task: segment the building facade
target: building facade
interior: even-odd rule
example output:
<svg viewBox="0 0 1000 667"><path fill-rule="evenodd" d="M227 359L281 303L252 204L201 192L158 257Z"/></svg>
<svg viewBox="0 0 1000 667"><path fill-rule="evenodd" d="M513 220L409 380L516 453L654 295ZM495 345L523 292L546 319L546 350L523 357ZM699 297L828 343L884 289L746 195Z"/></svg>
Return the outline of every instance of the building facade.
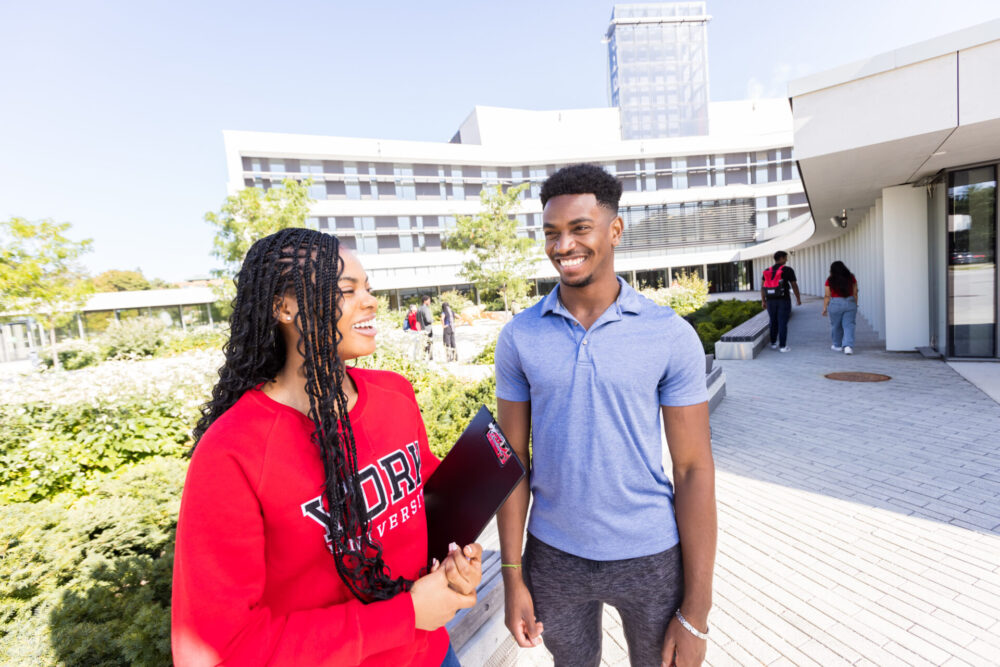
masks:
<svg viewBox="0 0 1000 667"><path fill-rule="evenodd" d="M709 108L712 132L704 136L622 141L618 109L535 111L476 107L449 143L377 140L248 132L224 132L231 194L245 187L276 188L284 178L311 179L311 226L337 235L345 245L360 253L374 285L398 303L424 291L467 287L460 275L463 253L443 249L443 240L459 216L478 212L483 188L528 182L517 214L518 233L542 243L540 188L545 179L562 166L581 162L598 163L622 181L625 190L620 207L626 230L616 256L616 268L635 285L667 285L681 271L697 273L711 281L713 291L730 291L753 286L747 262L756 246L809 210L791 151L791 116L785 99L714 103ZM534 277L538 289L545 291L556 279L555 271L541 254Z"/></svg>
<svg viewBox="0 0 1000 667"><path fill-rule="evenodd" d="M1000 63L1000 23L999 19L789 83L789 92L794 113L796 154L816 225L816 233L795 248L792 259L804 291L821 295L831 261L843 260L859 278L859 311L878 331L889 351L911 351L920 347L954 359L1000 359L1000 286L997 268L998 242L997 178L1000 167L1000 89L996 84ZM834 223L842 211L846 211L846 227Z"/></svg>
<svg viewBox="0 0 1000 667"><path fill-rule="evenodd" d="M621 131L623 139L641 139L701 135L707 135L709 128L709 90L707 24L709 19L704 2L675 2L615 5L605 38L608 46L608 74L610 103L621 110Z"/></svg>

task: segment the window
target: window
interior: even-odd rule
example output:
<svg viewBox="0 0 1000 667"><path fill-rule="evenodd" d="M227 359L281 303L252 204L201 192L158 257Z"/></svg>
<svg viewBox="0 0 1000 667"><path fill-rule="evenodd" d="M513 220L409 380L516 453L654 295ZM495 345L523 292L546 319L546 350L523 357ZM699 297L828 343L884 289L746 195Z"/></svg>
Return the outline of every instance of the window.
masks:
<svg viewBox="0 0 1000 667"><path fill-rule="evenodd" d="M997 204L997 179L994 165L949 173L948 179L947 214L948 265L947 271L949 347L952 357L994 357L996 352L997 302L996 294Z"/></svg>
<svg viewBox="0 0 1000 667"><path fill-rule="evenodd" d="M401 234L399 237L399 250L402 252L413 252L414 248L413 240L413 236L410 234Z"/></svg>
<svg viewBox="0 0 1000 667"><path fill-rule="evenodd" d="M300 160L300 170L302 173L313 174L323 174L323 169L322 162L315 160Z"/></svg>
<svg viewBox="0 0 1000 667"><path fill-rule="evenodd" d="M688 187L687 168L686 157L678 157L673 159L673 187L679 189L685 189Z"/></svg>
<svg viewBox="0 0 1000 667"><path fill-rule="evenodd" d="M273 173L285 173L285 167L284 160L280 159L275 159L273 158L269 160L269 171Z"/></svg>
<svg viewBox="0 0 1000 667"><path fill-rule="evenodd" d="M326 200L327 191L325 182L316 184L315 183L309 186L308 191L310 197L317 200Z"/></svg>
<svg viewBox="0 0 1000 667"><path fill-rule="evenodd" d="M347 199L352 200L361 200L361 192L360 185L356 179L353 179L349 181L345 181L345 190Z"/></svg>

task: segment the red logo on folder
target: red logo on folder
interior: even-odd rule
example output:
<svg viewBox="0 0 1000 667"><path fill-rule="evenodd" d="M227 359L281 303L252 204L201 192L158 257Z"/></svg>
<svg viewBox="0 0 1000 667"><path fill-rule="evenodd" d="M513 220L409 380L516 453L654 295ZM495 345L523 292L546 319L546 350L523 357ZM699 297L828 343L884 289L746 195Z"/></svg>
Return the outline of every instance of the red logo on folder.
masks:
<svg viewBox="0 0 1000 667"><path fill-rule="evenodd" d="M497 427L492 421L489 425L486 437L490 443L497 458L502 467L510 460L512 453L504 437Z"/></svg>

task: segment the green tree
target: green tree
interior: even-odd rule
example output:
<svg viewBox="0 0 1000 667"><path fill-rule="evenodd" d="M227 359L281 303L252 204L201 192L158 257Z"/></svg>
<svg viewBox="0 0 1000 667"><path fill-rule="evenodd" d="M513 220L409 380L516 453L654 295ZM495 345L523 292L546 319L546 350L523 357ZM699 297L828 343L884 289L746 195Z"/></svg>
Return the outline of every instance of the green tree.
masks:
<svg viewBox="0 0 1000 667"><path fill-rule="evenodd" d="M285 179L281 187L273 187L266 191L252 187L246 188L228 197L218 212L210 212L205 215L205 220L217 228L212 254L222 260L227 267L215 273L220 276L227 277L235 275L247 252L255 241L284 228L305 226L311 200L308 193L310 180L300 182L293 179Z"/></svg>
<svg viewBox="0 0 1000 667"><path fill-rule="evenodd" d="M485 188L480 192L481 212L474 216L458 216L456 228L445 239L445 247L470 252L471 258L463 264L461 275L481 291L496 291L502 294L506 311L512 301L528 295L528 279L534 267L536 255L534 240L519 237L516 232L517 222L513 216L519 205L518 196L528 187L527 182L505 189L500 184L492 188Z"/></svg>
<svg viewBox="0 0 1000 667"><path fill-rule="evenodd" d="M150 281L145 278L139 269L133 271L125 270L108 270L96 276L92 279L95 291L100 292L134 291L148 290L152 288Z"/></svg>
<svg viewBox="0 0 1000 667"><path fill-rule="evenodd" d="M71 227L70 223L57 223L50 219L33 222L13 216L10 220L0 223L0 310L27 312L38 318L48 330L54 369L60 369L58 356L55 349L55 329L69 322L94 289L76 260L83 254L91 250L92 240L74 241L63 234Z"/></svg>

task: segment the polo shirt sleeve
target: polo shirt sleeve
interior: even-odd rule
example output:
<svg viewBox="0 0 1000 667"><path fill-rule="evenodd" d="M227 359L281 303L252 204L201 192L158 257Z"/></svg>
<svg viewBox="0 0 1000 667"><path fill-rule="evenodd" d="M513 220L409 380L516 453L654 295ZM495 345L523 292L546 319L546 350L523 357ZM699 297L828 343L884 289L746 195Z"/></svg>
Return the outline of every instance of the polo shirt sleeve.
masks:
<svg viewBox="0 0 1000 667"><path fill-rule="evenodd" d="M497 398L510 401L523 402L530 400L530 387L522 367L520 359L514 340L513 321L502 328L498 338L495 353L496 394Z"/></svg>
<svg viewBox="0 0 1000 667"><path fill-rule="evenodd" d="M666 368L658 383L659 402L661 406L679 407L699 404L708 400L705 367L705 352L697 333L691 325L680 317L676 317L674 338Z"/></svg>

